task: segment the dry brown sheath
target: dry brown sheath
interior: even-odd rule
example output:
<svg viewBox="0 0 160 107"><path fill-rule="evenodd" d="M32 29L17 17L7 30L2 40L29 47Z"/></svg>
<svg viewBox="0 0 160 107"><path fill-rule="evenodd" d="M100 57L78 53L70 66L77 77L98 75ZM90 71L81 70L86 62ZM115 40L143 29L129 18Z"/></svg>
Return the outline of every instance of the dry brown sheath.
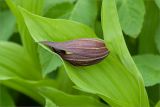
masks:
<svg viewBox="0 0 160 107"><path fill-rule="evenodd" d="M80 39L64 42L56 42L42 41L41 43L49 47L55 52L60 55L63 59L69 62L74 65L79 66L85 66L95 64L99 62L105 58L109 53L108 49L107 49L103 40L90 38L82 38L84 39Z"/></svg>

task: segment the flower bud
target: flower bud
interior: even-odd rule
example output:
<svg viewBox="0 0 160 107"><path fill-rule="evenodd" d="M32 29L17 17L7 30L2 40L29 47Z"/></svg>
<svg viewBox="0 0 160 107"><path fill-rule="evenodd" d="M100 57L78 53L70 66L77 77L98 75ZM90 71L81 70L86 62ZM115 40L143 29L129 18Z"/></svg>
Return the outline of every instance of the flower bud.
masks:
<svg viewBox="0 0 160 107"><path fill-rule="evenodd" d="M90 38L82 38L84 39L80 39L64 42L56 42L42 41L41 43L49 47L55 52L58 54L65 60L76 66L85 66L95 64L99 62L105 58L109 53L108 49L107 49L103 40Z"/></svg>

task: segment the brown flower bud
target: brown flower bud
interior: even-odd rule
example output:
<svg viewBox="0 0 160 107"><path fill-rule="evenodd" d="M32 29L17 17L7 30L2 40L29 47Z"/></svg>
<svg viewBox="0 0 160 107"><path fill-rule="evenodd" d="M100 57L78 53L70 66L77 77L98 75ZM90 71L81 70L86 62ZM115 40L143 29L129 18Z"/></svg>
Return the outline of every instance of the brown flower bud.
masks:
<svg viewBox="0 0 160 107"><path fill-rule="evenodd" d="M63 59L69 62L74 65L79 66L85 66L95 64L99 62L105 58L109 53L108 49L107 49L103 40L90 38L82 38L84 39L80 39L64 42L54 42L42 41L41 43L49 47L55 52L60 55Z"/></svg>

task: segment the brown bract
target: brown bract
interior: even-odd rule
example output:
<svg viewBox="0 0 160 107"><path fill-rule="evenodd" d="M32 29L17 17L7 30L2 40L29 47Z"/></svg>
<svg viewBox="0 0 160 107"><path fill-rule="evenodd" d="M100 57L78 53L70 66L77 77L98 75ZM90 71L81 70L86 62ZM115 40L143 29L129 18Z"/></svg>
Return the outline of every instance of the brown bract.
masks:
<svg viewBox="0 0 160 107"><path fill-rule="evenodd" d="M105 58L109 53L109 50L107 49L103 40L92 38L81 38L83 39L79 39L63 42L56 42L42 41L41 43L49 47L55 52L58 54L65 60L76 66L85 66L95 64L99 62Z"/></svg>

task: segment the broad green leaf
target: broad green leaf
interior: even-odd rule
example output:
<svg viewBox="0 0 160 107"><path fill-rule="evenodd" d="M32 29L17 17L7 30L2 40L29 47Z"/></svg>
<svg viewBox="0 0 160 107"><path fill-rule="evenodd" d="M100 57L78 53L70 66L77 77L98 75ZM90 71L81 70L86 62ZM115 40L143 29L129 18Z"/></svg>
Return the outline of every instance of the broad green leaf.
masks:
<svg viewBox="0 0 160 107"><path fill-rule="evenodd" d="M64 66L70 78L78 87L80 89L84 91L99 95L102 98L107 102L113 106L117 107L120 106L128 106L132 107L139 106L144 106L148 107L148 104L146 95L142 81L140 75L136 72L135 74L134 70L135 64L133 67L133 64L129 61L129 63L123 60L122 61L125 65L131 67L132 65L132 70L128 70L131 68L125 68L122 64L119 59L125 58L125 56L119 58L113 54L112 53L116 53L117 50L122 56L121 50L120 52L116 47L114 51L113 49L115 48L111 48L111 52L112 52L106 59L100 63L95 65L84 67L80 67L74 66L66 62L64 62ZM24 16L25 22L31 34L35 41L42 41L46 40L51 41L64 41L79 38L95 38L96 36L94 32L91 29L84 25L80 23L72 21L59 19L51 19L38 16L30 13L25 10L20 8L21 12ZM119 42L115 45L119 46ZM125 53L123 54L127 55L130 53ZM113 40L114 44L117 40L115 41ZM129 56L129 60L132 58L130 57ZM48 48L47 50L51 52ZM124 51L127 48L125 47ZM121 34L120 37L121 39Z"/></svg>
<svg viewBox="0 0 160 107"><path fill-rule="evenodd" d="M75 85L73 83L68 76L63 66L59 68L56 80L57 84L57 88L60 90L62 90L64 92L68 93L72 93L72 94L76 92L78 90L73 89L73 85Z"/></svg>
<svg viewBox="0 0 160 107"><path fill-rule="evenodd" d="M12 34L14 30L15 24L15 18L11 13L9 10L5 10L5 11L0 12L0 40L8 40Z"/></svg>
<svg viewBox="0 0 160 107"><path fill-rule="evenodd" d="M1 70L0 76L0 80L3 80L8 79L14 77L19 77L27 79L34 80L41 79L41 75L40 71L36 71L38 70L34 67L34 61L33 63L29 56L25 51L24 48L14 43L8 42L2 42L1 40L0 45L0 60L1 58L0 63L0 72Z"/></svg>
<svg viewBox="0 0 160 107"><path fill-rule="evenodd" d="M37 86L44 86L55 87L55 84L53 80L52 81L50 80L37 81L27 80L19 78L12 78L14 79L10 79L3 81L1 81L1 85L2 84L8 87L18 91L32 98L40 104L44 105L45 101L45 98L42 96L41 95L38 90Z"/></svg>
<svg viewBox="0 0 160 107"><path fill-rule="evenodd" d="M155 2L159 8L160 10L160 0L155 0Z"/></svg>
<svg viewBox="0 0 160 107"><path fill-rule="evenodd" d="M160 22L160 13L158 8L154 2L153 0L145 0L146 13L144 22L142 31L139 36L138 43L139 43L138 46L138 50L140 54L147 53L154 54L152 53L157 53L157 51L155 41L155 37L158 26L158 25Z"/></svg>
<svg viewBox="0 0 160 107"><path fill-rule="evenodd" d="M109 48L111 53L110 56L117 59L117 62L114 62L111 60L115 68L118 68L119 65L119 69L113 71L116 73L119 73L113 76L113 78L117 78L113 81L115 82L116 80L118 84L119 81L119 85L118 87L121 92L122 93L126 95L119 96L118 100L122 102L128 102L128 106L129 106L132 107L138 106L143 107L143 106L147 107L149 106L148 101L143 81L141 76L134 62L129 53L125 43L118 18L117 10L116 8L116 4L114 0L103 0L102 7L102 26L104 35L104 39ZM120 106L127 106L125 103L119 103ZM124 76L125 77L121 77L120 74ZM126 87L125 89L126 85L128 85L127 88ZM130 99L135 99L137 100L132 100ZM134 95L131 94L135 93L134 94ZM123 82L125 81L126 83ZM126 97L121 97L124 96ZM131 98L126 98L129 97Z"/></svg>
<svg viewBox="0 0 160 107"><path fill-rule="evenodd" d="M118 0L118 3L119 1L121 5L120 6L118 10L120 23L123 31L124 31L124 33L131 37L136 38L141 31L143 25L145 10L144 4L143 0Z"/></svg>
<svg viewBox="0 0 160 107"><path fill-rule="evenodd" d="M14 43L8 42L2 42L1 40L0 45L0 65L0 72L1 70L0 77L0 83L4 85L19 91L27 95L28 95L37 100L40 102L43 101L40 99L40 95L37 95L36 91L33 91L33 88L25 84L21 79L32 80L38 80L42 78L39 70L38 72L34 65L34 61L33 63L29 56L26 52L23 47L18 45Z"/></svg>
<svg viewBox="0 0 160 107"><path fill-rule="evenodd" d="M53 103L59 106L65 106L82 105L88 105L90 107L94 107L105 106L105 105L101 103L96 99L88 96L72 95L65 93L54 88L53 88L55 85L53 80L51 81L46 80L40 81L31 81L20 79L17 78L17 79L8 80L4 81L2 81L2 85L3 84L19 91L24 93L37 100L41 104L43 105L44 103L44 99L46 99L46 98L51 101L53 101Z"/></svg>
<svg viewBox="0 0 160 107"><path fill-rule="evenodd" d="M34 62L35 66L35 68L37 68L40 72L40 66L38 57L37 52L37 44L33 42L33 41L27 29L22 16L19 11L18 12L17 6L20 6L36 14L40 14L42 13L43 1L44 0L6 0L7 3L11 10L14 14L17 20L18 28L19 32L21 36L22 42L25 48L26 52L28 52Z"/></svg>
<svg viewBox="0 0 160 107"><path fill-rule="evenodd" d="M84 107L106 107L106 106L98 101L98 100L88 96L78 95L70 95L60 91L53 88L47 87L40 87L39 89L41 94L49 99L54 102L57 106L62 107L66 106L73 107L77 106Z"/></svg>
<svg viewBox="0 0 160 107"><path fill-rule="evenodd" d="M74 39L79 38L83 38L87 37L87 36L91 38L92 37L96 37L95 33L88 27L80 23L68 20L62 19L54 19L46 18L35 15L28 12L23 9L19 8L24 16L25 20L26 23L29 30L29 31L36 42L38 42L46 40L51 41L61 41ZM57 24L56 25L56 26L53 25Z"/></svg>
<svg viewBox="0 0 160 107"><path fill-rule="evenodd" d="M47 13L46 11L44 15L45 17L54 18L68 18L70 14L70 13L74 6L73 3L67 2L63 2L61 3L60 3L56 5L53 6L49 9L48 9Z"/></svg>
<svg viewBox="0 0 160 107"><path fill-rule="evenodd" d="M39 46L38 48L39 52L39 56L41 65L42 71L44 77L48 74L57 69L57 67L61 66L62 63L60 59L56 56L50 53L41 47Z"/></svg>
<svg viewBox="0 0 160 107"><path fill-rule="evenodd" d="M160 83L160 69L159 65L160 61L160 56L156 55L153 55L149 54L147 55L138 55L133 57L135 62L139 69L142 75L146 86L150 86Z"/></svg>
<svg viewBox="0 0 160 107"><path fill-rule="evenodd" d="M78 0L73 10L72 11L70 18L72 20L74 20L85 24L93 28L95 25L96 18L97 16L97 11L98 11L97 7L98 9L97 4L97 0Z"/></svg>
<svg viewBox="0 0 160 107"><path fill-rule="evenodd" d="M15 107L14 101L13 100L10 94L8 93L7 88L3 87L5 86L0 85L0 107Z"/></svg>

